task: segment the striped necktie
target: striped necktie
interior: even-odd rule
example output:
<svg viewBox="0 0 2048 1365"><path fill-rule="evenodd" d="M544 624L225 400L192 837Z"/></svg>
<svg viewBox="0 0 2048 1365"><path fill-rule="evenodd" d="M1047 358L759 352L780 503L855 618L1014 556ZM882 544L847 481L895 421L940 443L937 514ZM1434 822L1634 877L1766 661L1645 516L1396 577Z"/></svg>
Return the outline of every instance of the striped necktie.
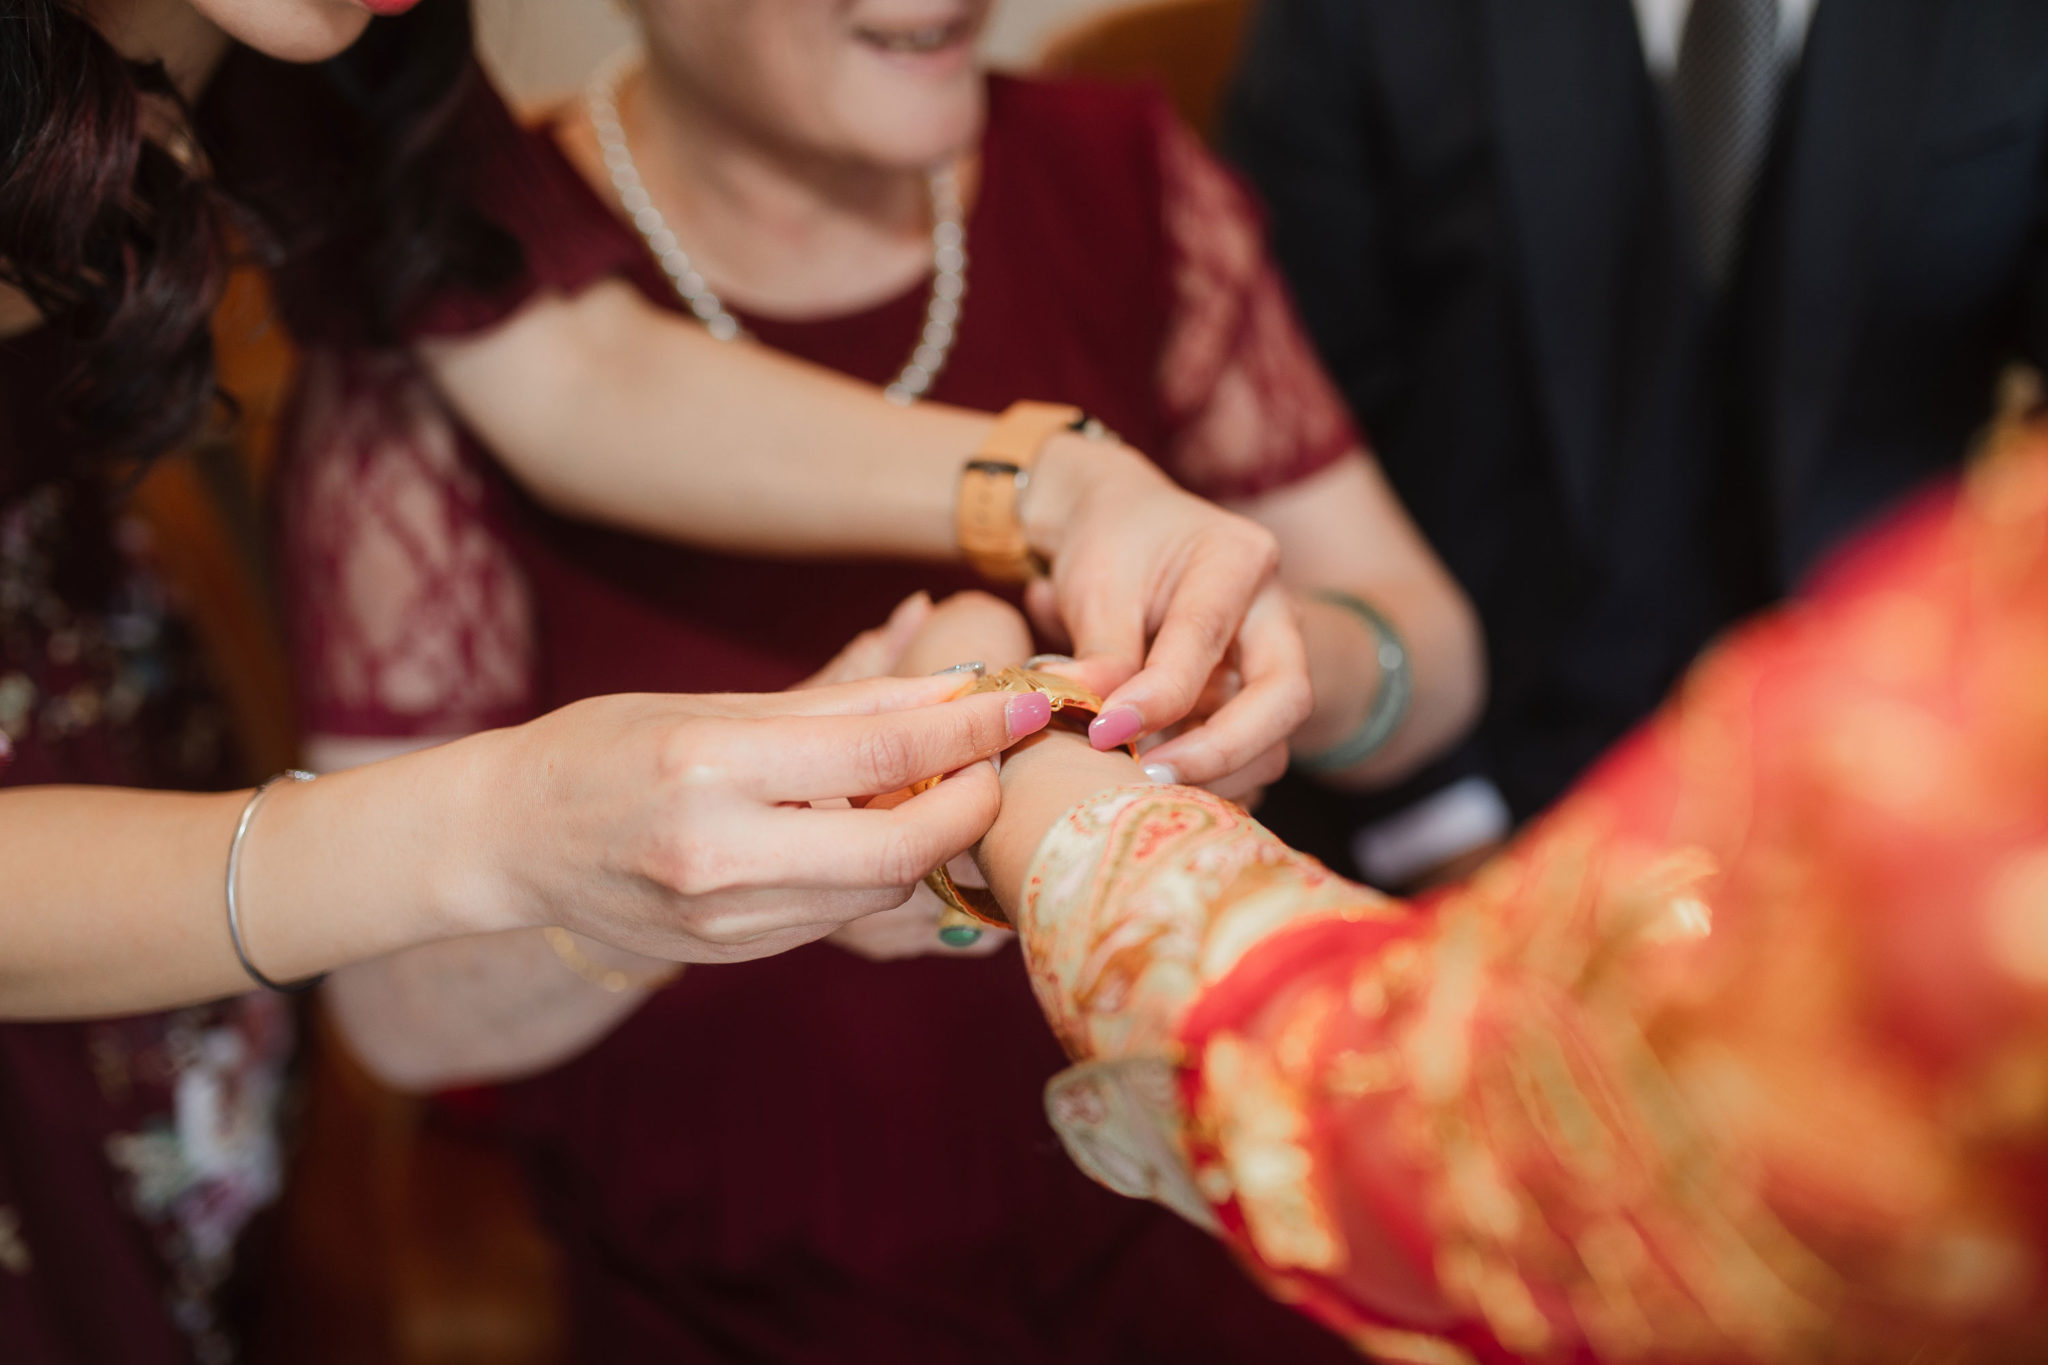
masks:
<svg viewBox="0 0 2048 1365"><path fill-rule="evenodd" d="M1718 289L1732 274L1759 173L1770 149L1783 80L1779 0L1692 0L1671 85L1682 151L1708 279Z"/></svg>

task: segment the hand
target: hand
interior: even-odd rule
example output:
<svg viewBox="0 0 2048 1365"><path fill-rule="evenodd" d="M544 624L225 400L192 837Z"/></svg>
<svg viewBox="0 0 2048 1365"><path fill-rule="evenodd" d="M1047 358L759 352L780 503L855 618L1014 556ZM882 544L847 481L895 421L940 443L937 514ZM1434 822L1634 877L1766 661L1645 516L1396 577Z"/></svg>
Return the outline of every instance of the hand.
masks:
<svg viewBox="0 0 2048 1365"><path fill-rule="evenodd" d="M1028 534L1051 562L1050 578L1034 584L1026 599L1035 621L1050 635L1065 635L1080 662L1073 676L1105 697L1105 707L1090 736L1100 750L1158 731L1191 715L1212 674L1232 653L1242 688L1198 725L1148 755L1149 762L1170 767L1176 780L1200 785L1224 778L1260 762L1308 716L1314 703L1294 604L1278 582L1278 546L1268 530L1182 491L1135 452L1065 437L1047 447L1023 506Z"/></svg>
<svg viewBox="0 0 2048 1365"><path fill-rule="evenodd" d="M1181 734L1197 730L1241 692L1243 683L1232 660L1228 658L1210 677L1190 714L1179 724L1157 734L1151 742L1141 747L1140 760L1148 777L1159 783L1176 783L1184 780L1175 765L1159 758ZM1256 810L1267 788L1285 774L1290 761L1290 743L1284 739L1254 756L1246 765L1198 785L1249 810Z"/></svg>
<svg viewBox="0 0 2048 1365"><path fill-rule="evenodd" d="M943 943L938 937L944 905L932 890L920 884L904 905L850 922L832 934L829 941L836 947L872 961L894 961L926 956L986 957L1002 949L1016 936L1010 931L985 926L978 940L957 948ZM980 874L970 857L954 859L949 866L956 882L980 885Z"/></svg>
<svg viewBox="0 0 2048 1365"><path fill-rule="evenodd" d="M961 592L933 608L927 599L911 639L899 652L896 665L907 672L927 673L976 660L992 672L1022 660L1030 651L1030 632L1021 614L1008 603L983 592ZM830 936L834 945L872 960L883 961L930 955L983 957L998 950L1015 935L1002 930L986 928L978 941L960 949L943 944L937 937L943 905L934 893L920 885L906 902L895 909L853 921ZM951 860L950 869L957 880L968 885L981 885L980 873L969 856ZM911 605L907 602L891 619L890 631ZM956 676L948 681L956 690L965 680Z"/></svg>
<svg viewBox="0 0 2048 1365"><path fill-rule="evenodd" d="M673 961L726 962L769 955L821 938L853 919L900 905L927 871L969 848L992 823L999 801L994 772L983 760L1045 725L1050 713L1043 697L990 694L950 701L957 679L878 680L767 696L621 696L578 703L501 736L479 775L486 803L497 794L536 793L487 830L479 891L529 926L557 924L622 948ZM868 798L956 769L955 777L891 809L815 809L809 802Z"/></svg>

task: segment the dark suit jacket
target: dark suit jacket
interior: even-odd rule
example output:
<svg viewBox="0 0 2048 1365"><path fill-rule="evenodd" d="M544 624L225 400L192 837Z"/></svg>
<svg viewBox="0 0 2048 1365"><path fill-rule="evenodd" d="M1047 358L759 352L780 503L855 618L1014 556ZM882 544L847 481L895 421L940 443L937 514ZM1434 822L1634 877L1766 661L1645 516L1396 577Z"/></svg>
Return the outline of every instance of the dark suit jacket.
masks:
<svg viewBox="0 0 2048 1365"><path fill-rule="evenodd" d="M1717 302L1700 283L1662 95L1646 69L1630 0L1263 0L1226 114L1226 147L1270 202L1276 251L1311 330L1406 503L1479 607L1492 650L1493 698L1475 750L1521 814L1535 809L1644 712L1720 624L1785 590L1843 535L1964 454L2007 360L2048 354L2048 0L1821 0L1785 104L1737 283Z"/></svg>

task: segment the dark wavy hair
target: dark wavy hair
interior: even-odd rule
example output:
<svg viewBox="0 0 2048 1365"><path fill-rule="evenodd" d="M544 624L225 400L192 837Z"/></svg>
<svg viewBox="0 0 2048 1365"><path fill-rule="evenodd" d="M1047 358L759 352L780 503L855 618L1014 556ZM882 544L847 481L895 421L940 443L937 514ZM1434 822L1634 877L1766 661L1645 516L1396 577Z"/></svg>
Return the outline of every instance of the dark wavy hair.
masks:
<svg viewBox="0 0 2048 1365"><path fill-rule="evenodd" d="M73 0L0 0L0 129L9 130L0 181L0 279L21 289L41 313L63 353L56 402L69 460L79 469L153 457L193 434L217 401L210 317L237 251L275 267L286 282L319 274L330 297L348 299L365 340L392 340L413 300L444 281L483 286L517 268L517 247L470 206L449 142L481 77L475 65L467 0L428 0L403 18L376 21L348 53L315 66L293 66L237 50L195 111L186 106L160 65L129 62L115 52Z"/></svg>

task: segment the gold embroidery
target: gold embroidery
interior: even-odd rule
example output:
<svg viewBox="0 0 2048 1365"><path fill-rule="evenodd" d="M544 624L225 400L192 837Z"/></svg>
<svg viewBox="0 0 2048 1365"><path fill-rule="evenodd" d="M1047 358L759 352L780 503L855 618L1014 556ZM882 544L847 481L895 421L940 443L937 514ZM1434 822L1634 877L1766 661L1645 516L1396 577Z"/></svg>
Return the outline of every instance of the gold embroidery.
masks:
<svg viewBox="0 0 2048 1365"><path fill-rule="evenodd" d="M1358 1327L1347 1333L1347 1339L1369 1359L1388 1365L1476 1365L1475 1358L1462 1348L1440 1338L1419 1333L1376 1327Z"/></svg>
<svg viewBox="0 0 2048 1365"><path fill-rule="evenodd" d="M1225 1035L1211 1042L1207 1055L1213 1084L1209 1094L1222 1104L1214 1114L1218 1145L1227 1162L1252 1243L1269 1266L1335 1273L1343 1263L1342 1244L1315 1195L1314 1162L1306 1144L1305 1108L1268 1059L1253 1044L1233 1035Z"/></svg>
<svg viewBox="0 0 2048 1365"><path fill-rule="evenodd" d="M1985 902L1983 918L1993 962L2016 979L2033 986L2048 986L2048 847L2014 857L1992 878Z"/></svg>
<svg viewBox="0 0 2048 1365"><path fill-rule="evenodd" d="M1346 1099L1357 1099L1398 1089L1405 1081L1398 1056L1392 1052L1364 1053L1347 1050L1333 1058L1322 1076L1323 1085L1332 1095Z"/></svg>

